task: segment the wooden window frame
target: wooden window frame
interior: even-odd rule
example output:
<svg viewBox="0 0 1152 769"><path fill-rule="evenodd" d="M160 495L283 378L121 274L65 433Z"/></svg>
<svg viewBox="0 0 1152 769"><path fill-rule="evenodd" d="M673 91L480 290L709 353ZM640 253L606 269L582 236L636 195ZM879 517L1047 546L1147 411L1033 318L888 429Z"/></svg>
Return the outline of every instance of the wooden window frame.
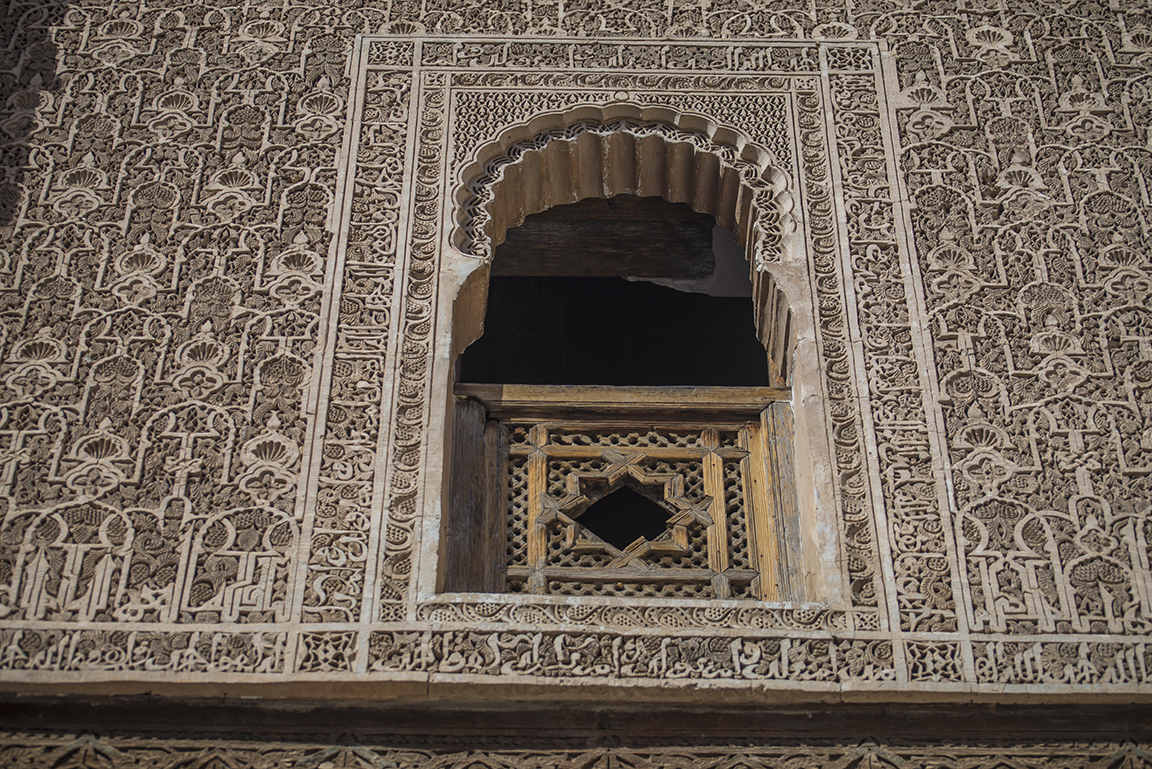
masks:
<svg viewBox="0 0 1152 769"><path fill-rule="evenodd" d="M548 458L595 454L587 448L546 446L550 429L558 428L566 431L657 428L700 432L703 447L656 450L658 455L702 462L708 517L709 570L641 569L584 569L581 576L591 583L652 583L709 579L711 598L734 598L733 585L747 586L740 596L769 602L798 600L798 515L793 456L794 427L789 389L768 387L645 387L457 384L452 457L451 522L446 531L445 586L448 592L508 592L508 585L522 581L526 593L547 595L552 580L572 577L571 567L547 567L542 520L547 506L542 496ZM528 455L528 566L508 567L505 552L509 512L507 463L513 454ZM729 528L722 462L739 461L749 561L746 571L728 569ZM539 448L509 446L507 425L526 426ZM605 450L632 462L647 457L654 451L619 447ZM739 434L739 449L719 449L716 436L721 431Z"/></svg>

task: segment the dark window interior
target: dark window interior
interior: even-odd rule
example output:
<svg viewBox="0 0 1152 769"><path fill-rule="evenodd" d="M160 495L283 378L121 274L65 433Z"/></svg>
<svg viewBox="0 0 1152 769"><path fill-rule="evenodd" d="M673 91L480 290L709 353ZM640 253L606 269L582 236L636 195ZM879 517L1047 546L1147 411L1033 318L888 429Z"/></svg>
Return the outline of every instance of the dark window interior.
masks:
<svg viewBox="0 0 1152 769"><path fill-rule="evenodd" d="M666 386L767 386L767 355L755 334L750 298L691 293L625 277L687 281L705 279L716 266L712 245L713 218L659 199L622 196L608 200L586 200L529 217L495 250L484 335L461 355L459 381L477 383Z"/></svg>
<svg viewBox="0 0 1152 769"><path fill-rule="evenodd" d="M627 486L623 486L594 503L577 518L579 524L616 548L624 550L641 536L651 542L665 533L670 513L660 505Z"/></svg>
<svg viewBox="0 0 1152 769"><path fill-rule="evenodd" d="M753 330L751 301L740 297L717 297L683 292L649 283L612 278L492 277L490 284L484 335L462 354L460 377L464 382L516 384L766 386L768 382L766 355Z"/></svg>

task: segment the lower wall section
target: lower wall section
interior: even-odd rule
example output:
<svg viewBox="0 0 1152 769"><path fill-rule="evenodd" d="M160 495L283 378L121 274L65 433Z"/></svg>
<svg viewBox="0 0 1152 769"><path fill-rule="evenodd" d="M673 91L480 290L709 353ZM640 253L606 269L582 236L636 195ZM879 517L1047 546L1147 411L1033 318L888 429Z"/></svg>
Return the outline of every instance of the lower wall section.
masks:
<svg viewBox="0 0 1152 769"><path fill-rule="evenodd" d="M618 711L543 707L528 711L506 706L483 709L400 710L367 705L323 706L119 698L50 700L21 698L0 701L0 767L43 769L220 769L401 769L409 767L516 769L563 767L570 769L680 768L713 769L784 767L795 769L879 769L883 767L961 769L1048 767L1152 768L1152 708L1141 706L838 706L695 712L687 709Z"/></svg>
<svg viewBox="0 0 1152 769"><path fill-rule="evenodd" d="M0 764L9 767L125 768L244 767L255 769L374 769L415 767L444 769L558 767L593 769L656 767L694 769L728 769L732 767L860 768L901 767L963 767L967 769L1045 767L1088 767L1133 769L1152 766L1146 745L1107 743L1091 745L996 746L902 747L865 742L859 744L826 746L655 748L596 747L585 750L530 751L491 749L456 751L396 749L377 745L296 744L280 742L224 742L184 740L154 740L73 735L34 736L3 734Z"/></svg>

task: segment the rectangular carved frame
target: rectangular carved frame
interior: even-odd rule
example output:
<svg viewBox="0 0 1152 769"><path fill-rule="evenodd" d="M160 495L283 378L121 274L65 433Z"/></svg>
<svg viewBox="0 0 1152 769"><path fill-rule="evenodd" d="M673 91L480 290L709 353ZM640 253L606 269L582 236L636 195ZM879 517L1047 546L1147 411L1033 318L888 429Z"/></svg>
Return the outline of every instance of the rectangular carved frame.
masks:
<svg viewBox="0 0 1152 769"><path fill-rule="evenodd" d="M884 157L891 151L878 46L872 43L824 44L667 45L625 41L384 39L365 37L357 50L360 102L352 105L351 153L344 204L348 221L341 246L345 284L362 285L363 275L385 272L393 292L386 359L393 398L380 401L380 459L373 508L387 511L384 553L364 582L381 586L372 629L359 639L364 672L421 673L456 681L515 676L521 680L730 679L789 685L804 680L826 689L850 680L887 688L903 678L901 650L890 632L881 543L874 533L885 530L882 507L873 497L878 471L867 462L868 388L853 312L851 247L868 250L891 271L898 259L894 186ZM501 130L544 114L622 101L671 107L737 129L774 153L794 182L803 265L774 265L800 292L792 306L808 318L812 365L797 372L797 402L811 401L806 428L831 447L820 494L831 521L810 520L837 530L819 546L809 543L808 560L825 558L835 572L813 591L820 602L795 605L739 601L559 600L531 596L435 594L436 556L441 500L447 500L442 458L447 404L444 370L451 362L450 320L458 272L467 270L450 246L460 172L481 146L495 141ZM365 354L349 341L366 335L348 325L330 338L329 367L364 370ZM852 115L843 128L854 151L834 164L835 112ZM844 220L846 180L864 174L855 208L861 215ZM910 349L898 385L907 392L921 392ZM381 137L403 137L406 149L383 151ZM903 428L927 436L922 409L918 421ZM910 309L897 301L895 318L906 325ZM786 119L772 120L771 99ZM403 180L387 171L403 162Z"/></svg>

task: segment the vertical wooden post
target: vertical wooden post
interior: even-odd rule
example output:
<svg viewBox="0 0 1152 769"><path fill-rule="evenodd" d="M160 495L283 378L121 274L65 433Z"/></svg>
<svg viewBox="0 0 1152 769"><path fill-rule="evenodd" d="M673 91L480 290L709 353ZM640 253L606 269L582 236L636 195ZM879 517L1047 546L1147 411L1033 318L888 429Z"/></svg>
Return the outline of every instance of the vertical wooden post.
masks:
<svg viewBox="0 0 1152 769"><path fill-rule="evenodd" d="M763 430L761 424L750 424L742 429L740 435L741 446L749 453L741 462L741 470L745 500L745 516L748 528L749 547L754 567L760 574L752 583L754 597L768 601L778 600L778 589L774 561L778 555L774 527L770 512L768 471L763 436Z"/></svg>
<svg viewBox="0 0 1152 769"><path fill-rule="evenodd" d="M544 452L537 450L528 456L528 511L527 534L528 565L532 570L529 580L529 592L542 595L548 591L544 571L547 555L547 531L545 525L538 522L543 510L544 496L547 492L548 471L547 458ZM547 429L542 425L534 425L529 434L531 444L538 447L547 442Z"/></svg>
<svg viewBox="0 0 1152 769"><path fill-rule="evenodd" d="M793 433L791 406L784 401L772 404L761 413L760 423L746 427L741 433L741 444L750 453L741 463L745 491L746 513L749 524L750 545L753 550L760 575L754 586L754 592L760 600L779 601L796 600L800 576L794 572L798 566L798 517L792 449Z"/></svg>
<svg viewBox="0 0 1152 769"><path fill-rule="evenodd" d="M500 422L488 421L484 429L486 495L485 504L486 516L483 536L477 544L486 565L480 589L486 592L503 592L507 590L505 571L506 560L505 553L509 512L507 496L508 476L508 448L505 428Z"/></svg>
<svg viewBox="0 0 1152 769"><path fill-rule="evenodd" d="M772 404L760 414L767 461L767 469L773 481L769 489L770 514L774 523L773 532L778 547L775 563L778 600L799 600L803 576L800 571L799 509L797 499L793 446L795 430L791 403L781 401Z"/></svg>
<svg viewBox="0 0 1152 769"><path fill-rule="evenodd" d="M470 398L457 400L453 416L450 488L447 507L442 512L443 530L442 555L444 591L453 592L483 590L490 564L487 560L487 548L476 546L488 531L489 509L487 489L488 483L488 466L485 449L485 406L478 401Z"/></svg>
<svg viewBox="0 0 1152 769"><path fill-rule="evenodd" d="M724 572L728 567L728 531L724 481L723 458L714 452L719 447L719 434L716 428L706 428L702 435L704 447L711 451L702 458L704 493L712 498L708 509L713 522L707 533L709 567L719 573ZM718 598L729 597L727 578L719 574L713 581L714 592Z"/></svg>

